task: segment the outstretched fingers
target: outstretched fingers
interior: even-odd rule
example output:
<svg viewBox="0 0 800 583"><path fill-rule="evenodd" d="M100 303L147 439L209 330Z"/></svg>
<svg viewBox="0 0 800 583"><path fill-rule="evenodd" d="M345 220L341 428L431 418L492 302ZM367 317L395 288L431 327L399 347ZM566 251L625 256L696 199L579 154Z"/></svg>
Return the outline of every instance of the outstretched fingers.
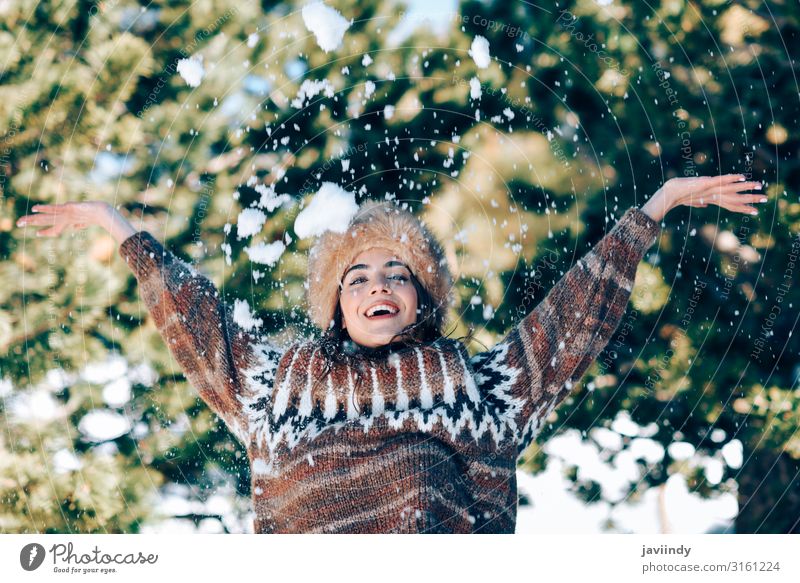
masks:
<svg viewBox="0 0 800 583"><path fill-rule="evenodd" d="M758 209L751 203L762 203L767 202L768 198L761 194L748 194L729 193L715 196L711 202L721 207L734 212L739 212L754 215L758 213Z"/></svg>
<svg viewBox="0 0 800 583"><path fill-rule="evenodd" d="M692 200L697 202L697 206L705 207L709 204L714 204L733 212L740 212L750 214L757 214L757 208L748 203L760 203L767 202L767 197L763 194L742 194L751 190L760 190L763 186L760 181L751 181L731 180L730 177L738 177L742 175L726 175L728 176L707 177L706 188L692 196Z"/></svg>
<svg viewBox="0 0 800 583"><path fill-rule="evenodd" d="M61 217L54 213L40 213L42 214L26 215L17 220L17 225L21 227L28 225L34 226L49 225L55 224Z"/></svg>
<svg viewBox="0 0 800 583"><path fill-rule="evenodd" d="M17 227L39 227L43 226L47 227L36 232L36 237L49 236L59 236L67 226L76 221L72 215L70 207L65 205L46 205L38 204L31 207L34 214L22 216L17 222Z"/></svg>
<svg viewBox="0 0 800 583"><path fill-rule="evenodd" d="M754 195L744 194L734 194L727 197L730 205L730 210L737 212L742 212L754 215L758 212L757 208L747 203L763 203L768 201L767 197L761 194Z"/></svg>
<svg viewBox="0 0 800 583"><path fill-rule="evenodd" d="M61 223L53 226L36 232L36 237L51 236L57 236L61 234L66 226L66 223Z"/></svg>
<svg viewBox="0 0 800 583"><path fill-rule="evenodd" d="M739 192L747 190L759 190L763 188L762 182L758 181L748 181L744 182L739 182L728 184L719 187L720 190L728 192Z"/></svg>
<svg viewBox="0 0 800 583"><path fill-rule="evenodd" d="M740 184L745 183L746 176L739 174L727 174L725 175L712 176L698 177L703 181L704 185L709 187L714 186L724 186L738 183Z"/></svg>

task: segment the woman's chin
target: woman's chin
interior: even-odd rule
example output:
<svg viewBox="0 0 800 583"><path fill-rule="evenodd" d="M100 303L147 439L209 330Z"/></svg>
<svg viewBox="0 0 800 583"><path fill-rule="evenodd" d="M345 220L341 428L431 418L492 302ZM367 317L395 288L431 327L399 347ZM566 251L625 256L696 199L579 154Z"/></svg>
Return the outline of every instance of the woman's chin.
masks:
<svg viewBox="0 0 800 583"><path fill-rule="evenodd" d="M391 327L375 328L369 330L365 330L359 335L359 339L355 340L359 344L372 347L376 347L388 344L394 339L396 341L401 338L397 335L402 331L402 327L392 326Z"/></svg>

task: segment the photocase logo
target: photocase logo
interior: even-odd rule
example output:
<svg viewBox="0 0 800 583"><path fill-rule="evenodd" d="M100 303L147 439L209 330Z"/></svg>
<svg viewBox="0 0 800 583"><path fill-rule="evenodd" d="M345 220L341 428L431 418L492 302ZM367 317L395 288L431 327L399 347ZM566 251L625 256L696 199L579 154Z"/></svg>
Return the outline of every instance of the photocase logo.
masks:
<svg viewBox="0 0 800 583"><path fill-rule="evenodd" d="M27 571L34 571L42 564L45 558L45 550L43 546L37 543L30 543L23 547L20 553L20 563L23 569Z"/></svg>

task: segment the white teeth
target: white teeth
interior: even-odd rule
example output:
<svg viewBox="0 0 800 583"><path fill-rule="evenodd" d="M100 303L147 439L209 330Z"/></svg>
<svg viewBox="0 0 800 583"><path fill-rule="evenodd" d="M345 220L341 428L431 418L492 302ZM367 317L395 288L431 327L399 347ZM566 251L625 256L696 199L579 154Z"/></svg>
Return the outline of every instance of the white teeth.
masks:
<svg viewBox="0 0 800 583"><path fill-rule="evenodd" d="M383 304L378 305L374 306L368 310L367 315L369 317L373 315L377 310L382 309L387 310L393 314L397 313L399 310L396 308L389 305Z"/></svg>

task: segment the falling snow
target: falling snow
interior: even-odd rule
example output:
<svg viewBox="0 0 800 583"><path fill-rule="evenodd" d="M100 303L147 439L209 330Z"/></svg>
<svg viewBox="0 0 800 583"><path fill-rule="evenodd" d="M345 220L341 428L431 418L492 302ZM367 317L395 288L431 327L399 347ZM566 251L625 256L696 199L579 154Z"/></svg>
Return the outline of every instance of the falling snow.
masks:
<svg viewBox="0 0 800 583"><path fill-rule="evenodd" d="M270 265L274 265L285 251L286 247L283 241L279 240L268 244L262 242L256 245L246 248L245 251L248 255L251 261L255 263Z"/></svg>
<svg viewBox="0 0 800 583"><path fill-rule="evenodd" d="M247 300L236 299L234 303L234 310L233 317L235 322L240 326L246 330L251 330L252 328L261 326L263 323L262 319L254 318Z"/></svg>
<svg viewBox="0 0 800 583"><path fill-rule="evenodd" d="M319 94L320 92L324 92L325 96L330 97L334 97L334 87L327 79L319 80L313 80L305 79L300 87L296 99L292 100L291 105L299 110L305 107L307 101Z"/></svg>
<svg viewBox="0 0 800 583"><path fill-rule="evenodd" d="M346 191L335 183L325 181L308 206L297 217L294 224L294 230L301 239L319 235L328 230L341 233L345 232L352 218L358 209L354 193Z"/></svg>
<svg viewBox="0 0 800 583"><path fill-rule="evenodd" d="M352 21L348 22L337 10L320 2L303 6L302 15L305 26L316 38L318 44L323 51L328 52L338 49L342 43L344 34L350 26Z"/></svg>
<svg viewBox="0 0 800 583"><path fill-rule="evenodd" d="M241 211L237 220L237 237L239 240L253 235L259 233L266 220L266 214L259 209L248 208Z"/></svg>
<svg viewBox="0 0 800 583"><path fill-rule="evenodd" d="M470 50L468 52L473 59L478 68L487 68L491 61L488 39L480 35L476 35L472 42Z"/></svg>
<svg viewBox="0 0 800 583"><path fill-rule="evenodd" d="M480 82L477 77L472 77L469 82L470 88L470 99L480 99L482 95L482 91Z"/></svg>
<svg viewBox="0 0 800 583"><path fill-rule="evenodd" d="M177 62L177 70L179 74L190 87L198 87L205 75L205 71L203 66L202 57L192 56L194 57L181 59Z"/></svg>

